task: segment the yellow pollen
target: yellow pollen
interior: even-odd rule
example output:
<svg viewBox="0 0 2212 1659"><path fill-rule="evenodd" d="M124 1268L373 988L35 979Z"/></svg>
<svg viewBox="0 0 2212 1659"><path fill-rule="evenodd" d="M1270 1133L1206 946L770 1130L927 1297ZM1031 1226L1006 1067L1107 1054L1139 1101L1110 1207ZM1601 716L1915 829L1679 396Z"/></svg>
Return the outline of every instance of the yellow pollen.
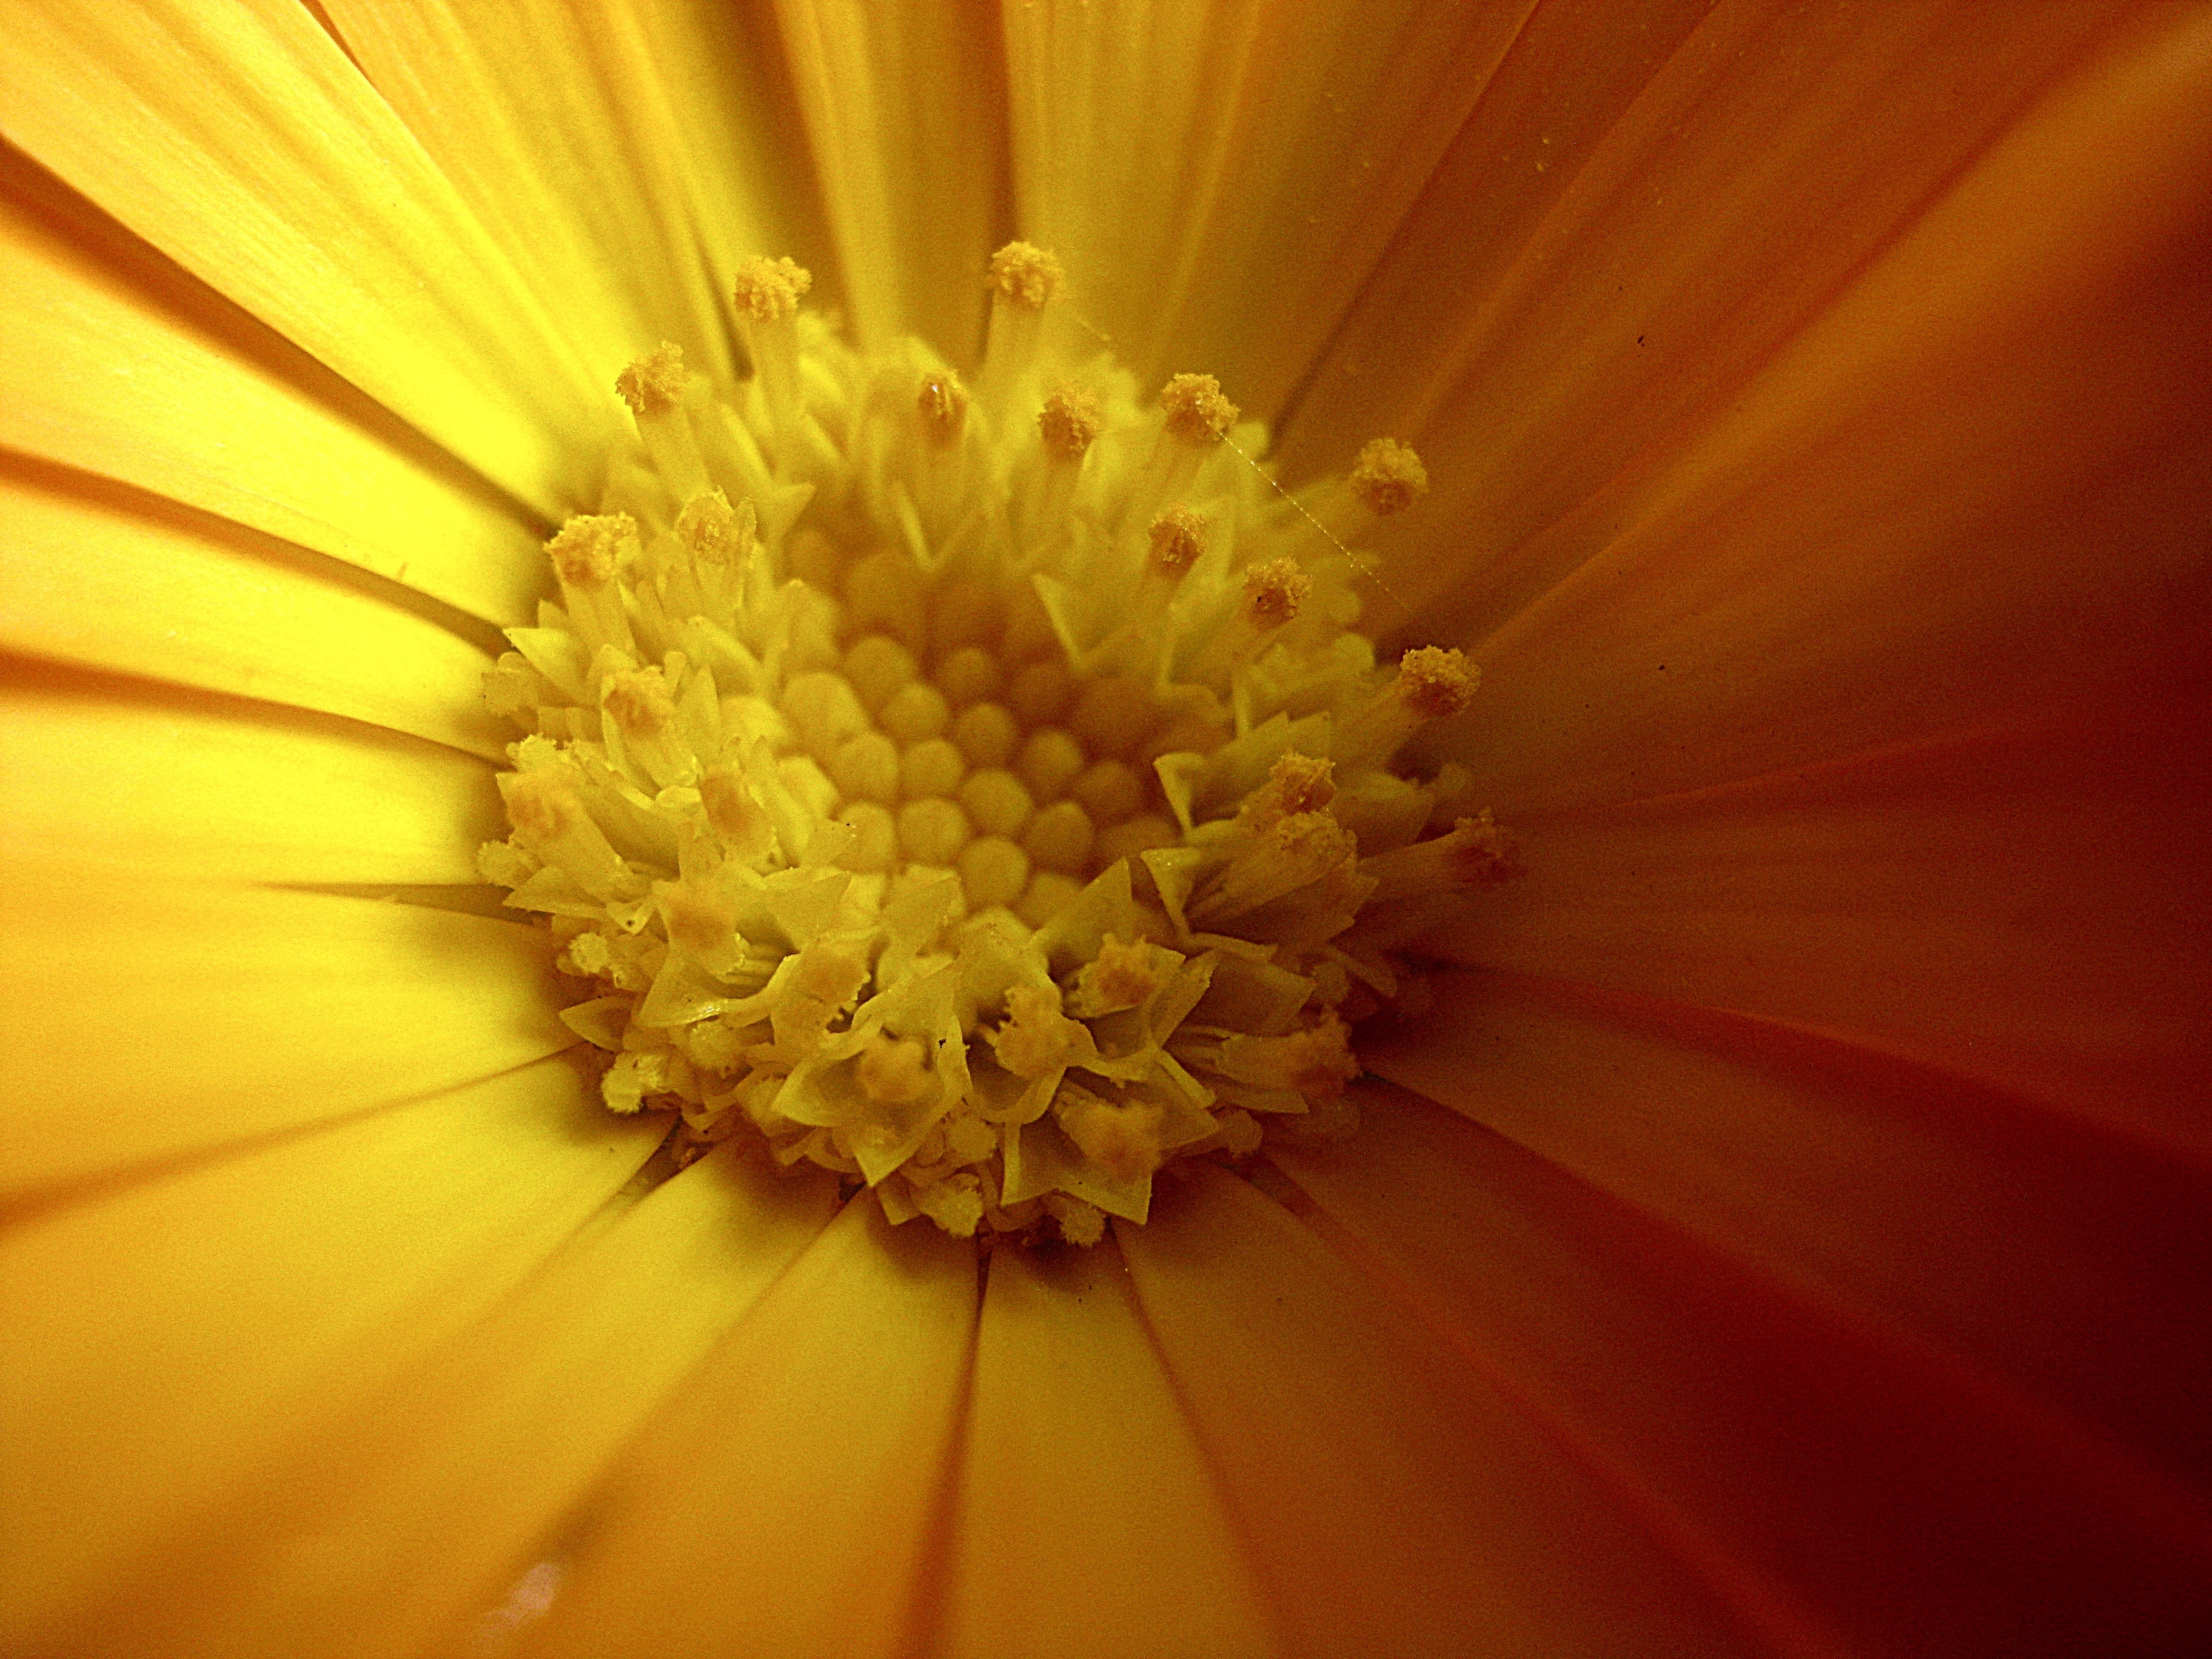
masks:
<svg viewBox="0 0 2212 1659"><path fill-rule="evenodd" d="M616 579L622 549L636 542L636 522L627 514L617 513L602 515L575 515L545 545L561 581L567 586L587 590L603 588Z"/></svg>
<svg viewBox="0 0 2212 1659"><path fill-rule="evenodd" d="M1368 442L1359 452L1347 481L1355 497L1372 513L1379 516L1393 515L1413 505L1428 492L1427 471L1413 448L1390 438L1377 438Z"/></svg>
<svg viewBox="0 0 2212 1659"><path fill-rule="evenodd" d="M710 828L734 852L747 857L763 857L774 844L772 821L746 785L741 773L735 769L723 768L708 771L700 780L699 787L703 811Z"/></svg>
<svg viewBox="0 0 2212 1659"><path fill-rule="evenodd" d="M956 375L945 373L929 374L923 379L917 395L917 408L924 431L939 445L949 445L959 437L969 401L969 394Z"/></svg>
<svg viewBox="0 0 2212 1659"><path fill-rule="evenodd" d="M659 735L673 725L675 708L663 671L656 666L635 672L618 672L608 676L602 692L603 705L626 737L641 738Z"/></svg>
<svg viewBox="0 0 2212 1659"><path fill-rule="evenodd" d="M789 317L796 312L799 300L812 286L812 274L787 257L773 258L753 255L738 262L733 286L733 299L738 310L756 321L766 323Z"/></svg>
<svg viewBox="0 0 2212 1659"><path fill-rule="evenodd" d="M679 513L674 524L678 534L695 555L710 564L730 567L742 562L750 550L754 526L752 506L748 500L742 513L732 509L725 492L720 488L692 496Z"/></svg>
<svg viewBox="0 0 2212 1659"><path fill-rule="evenodd" d="M1168 380L1160 395L1160 404L1166 415L1166 431L1186 442L1196 446L1209 446L1219 442L1233 427L1241 410L1223 394L1218 379L1209 374L1178 374Z"/></svg>
<svg viewBox="0 0 2212 1659"><path fill-rule="evenodd" d="M1152 948L1141 940L1123 944L1109 933L1104 937L1097 957L1081 969L1077 979L1077 997L1082 1005L1099 1014L1139 1006L1155 993L1164 981L1152 962Z"/></svg>
<svg viewBox="0 0 2212 1659"><path fill-rule="evenodd" d="M690 379L679 345L665 342L653 351L631 363L616 380L616 389L635 415L642 416L664 412L679 403Z"/></svg>
<svg viewBox="0 0 2212 1659"><path fill-rule="evenodd" d="M1179 505L1158 516L1150 526L1151 556L1154 564L1164 571L1178 574L1188 569L1206 552L1210 521Z"/></svg>
<svg viewBox="0 0 2212 1659"><path fill-rule="evenodd" d="M1065 460L1080 459L1104 428L1098 395L1087 388L1062 385L1049 394L1038 417L1039 430L1047 450Z"/></svg>
<svg viewBox="0 0 2212 1659"><path fill-rule="evenodd" d="M1479 683L1479 672L1459 650L1429 647L1409 650L1400 659L1400 693L1409 709L1430 720L1458 714L1471 701Z"/></svg>
<svg viewBox="0 0 2212 1659"><path fill-rule="evenodd" d="M584 821L586 815L574 788L564 780L541 771L519 775L504 793L510 820L520 835L535 842L551 842Z"/></svg>
<svg viewBox="0 0 2212 1659"><path fill-rule="evenodd" d="M856 1066L860 1087L871 1100L887 1105L908 1105L921 1099L933 1086L921 1044L909 1040L892 1040L878 1034L862 1054Z"/></svg>
<svg viewBox="0 0 2212 1659"><path fill-rule="evenodd" d="M1244 583L1246 611L1258 625L1272 628L1293 621L1310 592L1312 583L1292 560L1283 556L1255 567L1247 572Z"/></svg>
<svg viewBox="0 0 2212 1659"><path fill-rule="evenodd" d="M1007 1020L990 1033L988 1039L1000 1066L1018 1078L1035 1079L1095 1054L1088 1028L1060 1014L1057 995L1045 988L1018 985L1006 993Z"/></svg>
<svg viewBox="0 0 2212 1659"><path fill-rule="evenodd" d="M1006 245L992 255L988 264L987 286L996 300L1032 311L1040 310L1060 292L1065 278L1063 268L1055 255L1025 241L1017 240Z"/></svg>
<svg viewBox="0 0 2212 1659"><path fill-rule="evenodd" d="M719 951L729 945L736 931L736 913L733 906L716 894L697 886L678 884L665 889L660 897L671 940L699 956Z"/></svg>

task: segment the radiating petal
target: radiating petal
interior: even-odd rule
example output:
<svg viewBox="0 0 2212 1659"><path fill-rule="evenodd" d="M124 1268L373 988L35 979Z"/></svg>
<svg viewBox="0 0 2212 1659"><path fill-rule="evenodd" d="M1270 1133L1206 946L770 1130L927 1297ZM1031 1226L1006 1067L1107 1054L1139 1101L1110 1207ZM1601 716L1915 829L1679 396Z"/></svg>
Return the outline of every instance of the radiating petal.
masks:
<svg viewBox="0 0 2212 1659"><path fill-rule="evenodd" d="M2058 1411L2088 1419L2161 1465L2212 1475L2212 1435L2195 1400L2212 1347L2197 1309L2212 1258L2212 1178L2202 1162L2183 1163L1966 1079L1747 1017L1496 975L1447 981L1435 1015L1399 1036L1376 1031L1362 1046L1370 1065L1530 1148L1577 1176L1797 1288L1800 1294L1977 1361Z"/></svg>
<svg viewBox="0 0 2212 1659"><path fill-rule="evenodd" d="M1620 513L1589 500L1612 480L1607 500L1665 470L1780 344L1802 328L2112 16L2109 8L2022 5L1996 32L1974 3L1838 9L1735 0L1718 5L1642 7L1632 35L1617 8L1540 8L1318 369L1287 438L1292 469L1340 467L1351 447L1377 430L1411 439L1428 459L1435 491L1421 510L1383 527L1394 589L1420 614L1422 630L1458 637L1493 626L1620 527ZM1378 620L1395 628L1407 619L1391 607Z"/></svg>
<svg viewBox="0 0 2212 1659"><path fill-rule="evenodd" d="M1005 70L996 20L982 7L948 7L928 0L777 0L776 9L858 338L865 347L881 346L900 333L915 333L961 363L978 356L982 329L984 260L1012 234L1006 156Z"/></svg>
<svg viewBox="0 0 2212 1659"><path fill-rule="evenodd" d="M866 1196L849 1205L648 1426L587 1518L589 1528L551 1612L520 1648L528 1656L603 1656L617 1647L668 1657L752 1652L865 1656L902 1650L952 1463L975 1330L978 1279L972 1248L922 1224L894 1231ZM670 1573L673 1542L687 1570Z"/></svg>
<svg viewBox="0 0 2212 1659"><path fill-rule="evenodd" d="M669 89L642 21L630 4L477 3L395 7L372 0L328 0L327 10L349 50L566 332L578 353L610 383L620 368L666 338L684 345L693 365L728 375L732 368L724 288L732 260L709 261L706 237L710 210L720 247L733 239L744 252L784 248L789 230L740 197L708 202L696 189L693 172L701 148ZM757 135L747 153L764 160L768 148Z"/></svg>
<svg viewBox="0 0 2212 1659"><path fill-rule="evenodd" d="M818 1171L790 1176L733 1146L661 1184L610 1223L578 1238L526 1284L356 1409L330 1416L266 1464L254 1481L164 1555L160 1578L119 1577L102 1618L119 1650L222 1652L228 1659L291 1659L304 1629L352 1659L388 1659L466 1646L474 1615L494 1601L533 1552L565 1544L559 1529L639 1426L827 1223L836 1206L836 1180Z"/></svg>
<svg viewBox="0 0 2212 1659"><path fill-rule="evenodd" d="M274 1447L388 1378L495 1303L637 1169L658 1139L653 1123L623 1123L595 1109L587 1079L564 1062L548 1061L420 1103L16 1218L0 1234L0 1285L9 1349L0 1406L0 1644L14 1653L77 1651L97 1642L73 1614L82 1603L115 1597L117 1576L137 1568L142 1591L161 1596L163 1575L143 1564L237 1487ZM83 1117L76 1133L94 1138L99 1120Z"/></svg>
<svg viewBox="0 0 2212 1659"><path fill-rule="evenodd" d="M171 257L505 489L550 518L581 496L617 404L403 125L304 6L273 0L226 7L168 0L86 6L43 0L15 7L0 46L0 127L39 161Z"/></svg>
<svg viewBox="0 0 2212 1659"><path fill-rule="evenodd" d="M2212 1159L2199 1089L2212 1063L2212 871L2202 827L2212 808L2212 699L2199 695L2177 705L2120 706L2089 717L2033 720L1679 795L1518 823L1530 878L1486 896L1476 918L1445 946L1461 959L1725 1006L1865 1036L1883 1048L2001 1085Z"/></svg>
<svg viewBox="0 0 2212 1659"><path fill-rule="evenodd" d="M1483 1364L1496 1370L1714 1544L1781 1590L1769 1639L1784 1652L2185 1652L2212 1613L2212 1510L2040 1436L2033 1415L2007 1408L1964 1369L1829 1311L1510 1143L1418 1098L1370 1091L1359 1135L1339 1147L1273 1154L1330 1218ZM1923 1194L1897 1194L1881 1206L1913 1219L1912 1206ZM2137 1364L2159 1349L2142 1331Z"/></svg>
<svg viewBox="0 0 2212 1659"><path fill-rule="evenodd" d="M415 906L248 888L182 885L124 866L50 860L9 851L0 863L9 924L0 933L0 1020L9 1055L9 1088L0 1110L0 1164L8 1192L21 1191L418 1097L532 1061L574 1042L553 1013L547 933L514 923Z"/></svg>
<svg viewBox="0 0 2212 1659"><path fill-rule="evenodd" d="M1234 1176L1192 1164L1188 1185L1159 1195L1146 1227L1116 1227L1145 1314L1254 1549L1263 1582L1285 1615L1285 1634L1297 1653L1601 1654L1678 1651L1711 1655L1754 1651L1747 1631L1675 1556L1638 1528L1601 1480L1525 1418L1490 1383L1276 1205Z"/></svg>
<svg viewBox="0 0 2212 1659"><path fill-rule="evenodd" d="M1249 412L1270 420L1316 355L1522 27L1530 0L1472 8L1254 1L1200 7L1165 0L1109 0L1102 4L1003 4L1018 217L1021 233L1059 253L1073 281L1069 307L1150 383L1177 370L1213 371Z"/></svg>
<svg viewBox="0 0 2212 1659"><path fill-rule="evenodd" d="M408 595L348 567L223 520L104 481L24 461L0 464L0 647L65 662L283 703L386 726L489 757L503 754L503 738L481 703L485 647L443 625L434 605L401 608Z"/></svg>
<svg viewBox="0 0 2212 1659"><path fill-rule="evenodd" d="M489 768L471 757L385 730L258 702L0 659L0 805L10 847L40 857L87 856L179 878L289 884L475 884L474 848L506 830Z"/></svg>
<svg viewBox="0 0 2212 1659"><path fill-rule="evenodd" d="M545 583L538 529L524 510L343 380L12 150L0 151L0 301L11 321L0 343L0 442L47 460L123 481L349 562L490 620L517 621Z"/></svg>
<svg viewBox="0 0 2212 1659"><path fill-rule="evenodd" d="M1026 1659L1085 1659L1110 1632L1142 1632L1149 1650L1161 1656L1262 1655L1276 1652L1254 1578L1196 1439L1147 1333L1117 1251L1110 1243L1054 1255L1006 1249L993 1254L978 1343L939 1649L956 1659L1019 1654Z"/></svg>
<svg viewBox="0 0 2212 1659"><path fill-rule="evenodd" d="M2198 671L2212 611L2212 516L2201 483L2212 457L2203 392L2212 358L2212 15L2163 12L2049 94L1662 469L1593 503L1555 533L1583 538L1588 560L1483 642L1484 706L1453 743L1504 795L1562 805L1692 787Z"/></svg>

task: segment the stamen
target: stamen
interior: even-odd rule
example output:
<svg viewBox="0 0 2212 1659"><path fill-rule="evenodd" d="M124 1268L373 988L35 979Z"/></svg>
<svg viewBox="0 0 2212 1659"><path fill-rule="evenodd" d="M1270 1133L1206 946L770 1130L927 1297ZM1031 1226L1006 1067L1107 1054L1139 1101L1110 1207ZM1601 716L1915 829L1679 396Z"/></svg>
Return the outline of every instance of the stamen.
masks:
<svg viewBox="0 0 2212 1659"><path fill-rule="evenodd" d="M610 471L612 511L577 516L546 544L560 593L486 677L487 705L523 730L501 784L514 834L478 855L482 872L556 927L560 971L588 981L566 1018L606 1059L600 1095L613 1111L668 1111L677 1167L733 1135L874 1188L894 1223L923 1218L953 1234L1101 1239L1106 1216L1142 1223L1157 1170L1176 1158L1248 1158L1279 1132L1328 1135L1354 1123L1348 1018L1421 995L1415 951L1520 864L1459 767L1429 785L1383 769L1415 728L1467 705L1476 676L1461 653L1424 648L1377 676L1369 645L1346 635L1357 556L1231 435L1239 414L1210 375L1176 375L1146 411L1125 369L1094 364L1075 386L1039 326L1063 279L1049 254L1018 244L992 262L990 346L978 396L912 341L865 360L799 306L811 279L787 258L745 261L732 291L755 374L726 404L665 344L619 375L649 466L627 448ZM1425 476L1405 446L1378 440L1331 489L1352 534L1419 498Z"/></svg>
<svg viewBox="0 0 2212 1659"><path fill-rule="evenodd" d="M1061 290L1065 272L1053 253L1018 240L999 249L989 260L987 286L991 296L984 367L980 388L981 402L1001 428L1010 428L1017 410L1024 404L1024 386L1032 375L1038 352L1044 308Z"/></svg>
<svg viewBox="0 0 2212 1659"><path fill-rule="evenodd" d="M1352 492L1362 505L1376 516L1388 516L1407 509L1425 496L1429 487L1426 471L1413 449L1391 438L1370 440L1359 452L1348 480Z"/></svg>

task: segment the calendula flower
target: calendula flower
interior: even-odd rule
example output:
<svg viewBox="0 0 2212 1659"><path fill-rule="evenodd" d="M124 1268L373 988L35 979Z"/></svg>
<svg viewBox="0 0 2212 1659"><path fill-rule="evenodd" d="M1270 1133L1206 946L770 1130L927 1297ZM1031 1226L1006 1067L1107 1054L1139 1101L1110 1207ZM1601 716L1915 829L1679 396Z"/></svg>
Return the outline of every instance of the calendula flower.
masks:
<svg viewBox="0 0 2212 1659"><path fill-rule="evenodd" d="M8 896L0 1646L21 1654L2178 1654L2212 1636L2206 1052L2212 15L2203 6L1759 4L750 6L25 0L0 32Z"/></svg>

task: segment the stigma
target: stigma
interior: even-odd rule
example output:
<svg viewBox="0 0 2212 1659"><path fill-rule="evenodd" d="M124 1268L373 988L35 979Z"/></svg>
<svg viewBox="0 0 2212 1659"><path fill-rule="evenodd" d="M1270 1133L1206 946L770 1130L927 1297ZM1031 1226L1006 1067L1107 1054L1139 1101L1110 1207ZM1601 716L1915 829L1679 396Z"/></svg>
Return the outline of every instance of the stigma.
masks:
<svg viewBox="0 0 2212 1659"><path fill-rule="evenodd" d="M1051 252L1017 241L988 263L991 335L975 386L918 341L864 356L805 303L812 276L787 258L750 258L732 276L732 324L752 360L747 380L710 384L663 342L611 377L637 434L610 459L603 497L546 543L555 591L486 678L488 703L520 729L500 785L514 833L481 852L482 872L551 928L579 995L562 1018L605 1057L601 1095L612 1111L666 1111L679 1164L736 1137L872 1189L890 1218L989 1237L1097 1242L1109 1223L1143 1224L1157 1183L1187 1159L1249 1158L1270 1139L1350 1133L1358 1019L1417 993L1419 939L1519 869L1509 839L1469 799L1464 775L1424 781L1401 759L1417 731L1468 708L1477 676L1461 652L1425 647L1385 663L1359 632L1356 556L1253 461L1267 446L1212 374L1179 374L1149 392L1113 361L1059 362L1041 323L1067 283ZM1428 481L1413 450L1387 438L1366 446L1336 489L1375 520L1415 507Z"/></svg>

